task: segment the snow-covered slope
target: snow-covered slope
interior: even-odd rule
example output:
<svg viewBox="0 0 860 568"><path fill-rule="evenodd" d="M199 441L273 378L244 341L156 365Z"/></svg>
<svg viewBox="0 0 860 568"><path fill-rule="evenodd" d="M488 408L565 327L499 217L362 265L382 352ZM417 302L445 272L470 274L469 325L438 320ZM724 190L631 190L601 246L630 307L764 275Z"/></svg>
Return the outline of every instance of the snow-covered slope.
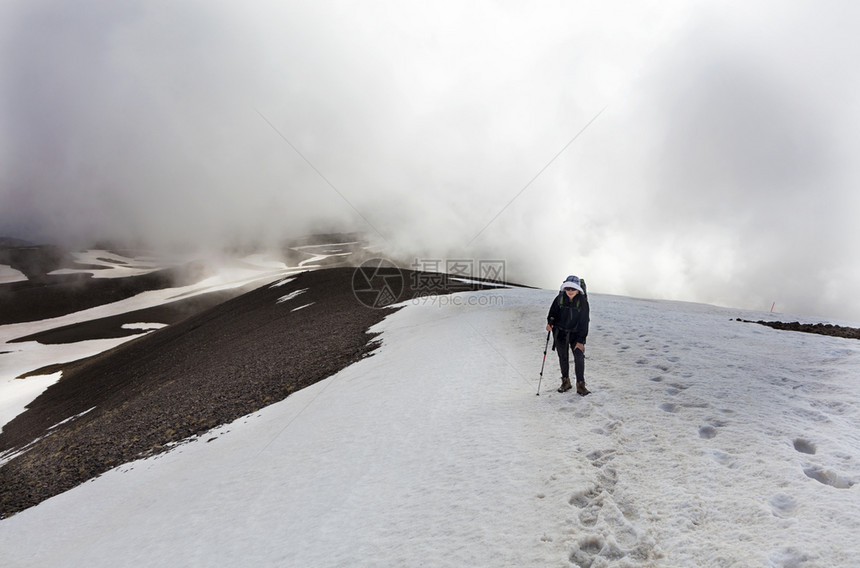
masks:
<svg viewBox="0 0 860 568"><path fill-rule="evenodd" d="M378 326L384 344L376 354L282 401L158 457L125 466L0 522L0 549L5 567L140 566L572 566L585 567L696 566L848 567L860 564L860 496L860 344L852 340L779 331L732 320L760 315L697 305L593 295L587 366L590 397L556 393L557 362L550 351L539 398L535 396L545 337L543 322L553 291L511 289L457 294L412 302Z"/></svg>

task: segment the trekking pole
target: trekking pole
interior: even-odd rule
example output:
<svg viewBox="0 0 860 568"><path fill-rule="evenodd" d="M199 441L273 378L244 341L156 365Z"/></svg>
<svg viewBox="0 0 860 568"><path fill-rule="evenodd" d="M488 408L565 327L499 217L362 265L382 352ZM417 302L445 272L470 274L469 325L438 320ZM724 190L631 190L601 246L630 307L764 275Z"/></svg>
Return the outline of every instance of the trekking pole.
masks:
<svg viewBox="0 0 860 568"><path fill-rule="evenodd" d="M536 395L539 396L540 386L542 380L542 376L544 368L545 362L551 331L548 330L546 343L545 348L543 354L543 360L540 373L539 383Z"/></svg>

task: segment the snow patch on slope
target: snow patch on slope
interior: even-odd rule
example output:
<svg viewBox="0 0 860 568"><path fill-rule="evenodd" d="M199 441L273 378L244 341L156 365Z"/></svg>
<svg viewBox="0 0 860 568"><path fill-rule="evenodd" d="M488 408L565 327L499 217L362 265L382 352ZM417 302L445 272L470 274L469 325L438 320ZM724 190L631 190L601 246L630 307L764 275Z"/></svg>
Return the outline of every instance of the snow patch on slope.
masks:
<svg viewBox="0 0 860 568"><path fill-rule="evenodd" d="M18 282L27 280L27 277L22 272L7 265L0 264L0 284L4 284Z"/></svg>

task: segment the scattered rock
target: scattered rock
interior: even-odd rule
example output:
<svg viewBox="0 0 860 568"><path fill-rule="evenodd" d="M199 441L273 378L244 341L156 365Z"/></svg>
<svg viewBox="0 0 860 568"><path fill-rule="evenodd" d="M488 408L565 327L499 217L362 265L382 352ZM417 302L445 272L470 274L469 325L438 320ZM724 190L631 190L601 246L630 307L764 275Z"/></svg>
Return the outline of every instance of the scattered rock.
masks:
<svg viewBox="0 0 860 568"><path fill-rule="evenodd" d="M737 317L737 321L748 323L754 323L770 327L776 329L818 334L853 339L860 339L860 329L829 324L818 323L816 324L802 324L798 322L770 322L761 320L757 321L744 320Z"/></svg>

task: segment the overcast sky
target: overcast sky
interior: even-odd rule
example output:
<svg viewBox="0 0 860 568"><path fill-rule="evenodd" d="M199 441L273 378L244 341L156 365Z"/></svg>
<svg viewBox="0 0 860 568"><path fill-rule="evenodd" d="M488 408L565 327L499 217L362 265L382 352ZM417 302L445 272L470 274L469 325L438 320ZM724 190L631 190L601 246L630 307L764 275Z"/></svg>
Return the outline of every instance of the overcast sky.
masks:
<svg viewBox="0 0 860 568"><path fill-rule="evenodd" d="M67 243L96 238L146 238L156 243L269 241L314 230L363 229L384 242L389 254L426 259L505 259L508 279L553 288L570 272L586 277L592 291L693 301L805 314L860 320L860 190L860 69L855 37L860 4L852 1L589 2L437 1L117 1L4 0L0 13L0 235Z"/></svg>

